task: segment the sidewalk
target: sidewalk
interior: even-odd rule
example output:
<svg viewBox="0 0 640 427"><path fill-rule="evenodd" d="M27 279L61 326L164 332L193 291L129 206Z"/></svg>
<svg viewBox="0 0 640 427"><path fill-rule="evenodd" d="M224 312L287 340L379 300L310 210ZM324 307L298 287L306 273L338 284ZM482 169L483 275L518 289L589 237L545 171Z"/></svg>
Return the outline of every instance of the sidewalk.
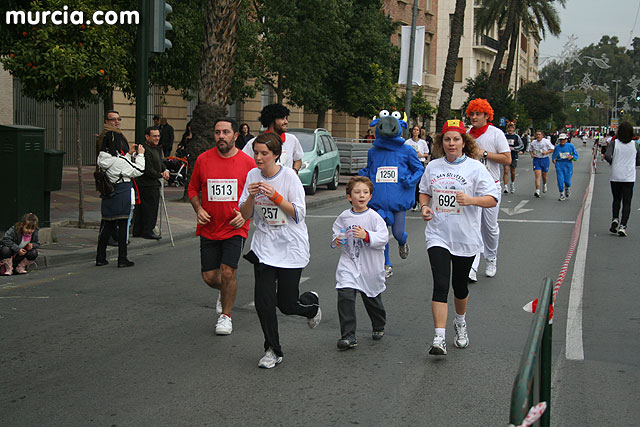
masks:
<svg viewBox="0 0 640 427"><path fill-rule="evenodd" d="M33 268L39 269L95 260L98 230L101 218L99 193L95 190L93 175L94 166L83 166L84 210L85 229L76 228L78 217L78 189L77 168L73 166L63 167L62 184L61 190L51 194L51 229L41 229L39 255ZM196 218L190 203L181 202L184 187L165 187L165 200L174 242L186 238L195 236ZM325 186L319 187L315 195L306 197L307 209L312 209L345 199L344 186L350 176L341 176L339 189L334 191L328 190ZM164 214L160 206L162 240L158 241L130 237L129 249L134 250L149 247L170 246L171 242ZM117 257L117 247L108 247L106 256L110 259Z"/></svg>

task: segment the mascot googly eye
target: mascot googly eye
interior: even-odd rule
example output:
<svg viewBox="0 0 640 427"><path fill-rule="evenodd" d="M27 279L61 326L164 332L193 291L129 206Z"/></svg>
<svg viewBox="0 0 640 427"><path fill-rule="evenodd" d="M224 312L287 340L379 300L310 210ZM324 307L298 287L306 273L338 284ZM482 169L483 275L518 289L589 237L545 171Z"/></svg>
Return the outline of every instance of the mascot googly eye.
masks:
<svg viewBox="0 0 640 427"><path fill-rule="evenodd" d="M390 114L388 110L381 110L379 113L379 117L381 118L389 116L389 114Z"/></svg>
<svg viewBox="0 0 640 427"><path fill-rule="evenodd" d="M392 114L393 117L399 120L403 119L402 118L402 116L399 111L394 111Z"/></svg>

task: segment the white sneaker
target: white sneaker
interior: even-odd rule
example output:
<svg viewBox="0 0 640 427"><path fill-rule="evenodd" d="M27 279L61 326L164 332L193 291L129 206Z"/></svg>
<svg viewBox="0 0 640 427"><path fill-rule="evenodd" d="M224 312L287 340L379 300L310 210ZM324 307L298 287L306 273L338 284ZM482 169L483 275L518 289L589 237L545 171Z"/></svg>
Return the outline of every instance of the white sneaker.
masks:
<svg viewBox="0 0 640 427"><path fill-rule="evenodd" d="M391 266L387 265L385 265L385 278L388 278L392 276L393 275L393 271Z"/></svg>
<svg viewBox="0 0 640 427"><path fill-rule="evenodd" d="M218 298L216 304L216 313L221 316L222 312L221 296L219 292Z"/></svg>
<svg viewBox="0 0 640 427"><path fill-rule="evenodd" d="M570 188L568 187L566 187L565 192L565 197L568 198L569 198L571 193L570 192Z"/></svg>
<svg viewBox="0 0 640 427"><path fill-rule="evenodd" d="M269 347L264 356L259 360L258 367L266 369L270 369L273 368L282 361L282 357L276 355L274 351Z"/></svg>
<svg viewBox="0 0 640 427"><path fill-rule="evenodd" d="M561 201L565 201L566 199L566 197L564 193L560 193L560 196L558 200Z"/></svg>
<svg viewBox="0 0 640 427"><path fill-rule="evenodd" d="M221 314L218 319L216 324L215 331L216 335L230 335L233 329L232 326L232 321L230 317L224 314Z"/></svg>
<svg viewBox="0 0 640 427"><path fill-rule="evenodd" d="M434 355L446 355L447 353L445 338L443 335L435 335L431 346L429 352L429 354Z"/></svg>
<svg viewBox="0 0 640 427"><path fill-rule="evenodd" d="M536 189L534 195L536 198L540 198L540 190L538 189Z"/></svg>
<svg viewBox="0 0 640 427"><path fill-rule="evenodd" d="M317 293L315 292L309 292L315 295L318 299L318 309L316 314L313 318L309 318L307 322L310 329L311 328L316 328L320 323L322 318L322 314L321 310L319 306L319 298Z"/></svg>
<svg viewBox="0 0 640 427"><path fill-rule="evenodd" d="M504 193L506 194L509 193L508 187L509 186L505 184L503 192Z"/></svg>
<svg viewBox="0 0 640 427"><path fill-rule="evenodd" d="M469 343L467 331L467 327L466 323L459 324L454 320L454 326L455 336L454 343L456 347L461 348L466 348Z"/></svg>
<svg viewBox="0 0 640 427"><path fill-rule="evenodd" d="M496 275L497 271L497 259L495 258L493 259L487 259L486 262L486 266L485 275L488 277L493 277Z"/></svg>
<svg viewBox="0 0 640 427"><path fill-rule="evenodd" d="M542 192L545 193L547 192L547 185L546 182L543 186L543 188Z"/></svg>
<svg viewBox="0 0 640 427"><path fill-rule="evenodd" d="M469 272L468 278L470 282L475 283L477 282L477 272L472 267Z"/></svg>
<svg viewBox="0 0 640 427"><path fill-rule="evenodd" d="M511 183L510 186L510 191L512 194L515 193L515 183Z"/></svg>

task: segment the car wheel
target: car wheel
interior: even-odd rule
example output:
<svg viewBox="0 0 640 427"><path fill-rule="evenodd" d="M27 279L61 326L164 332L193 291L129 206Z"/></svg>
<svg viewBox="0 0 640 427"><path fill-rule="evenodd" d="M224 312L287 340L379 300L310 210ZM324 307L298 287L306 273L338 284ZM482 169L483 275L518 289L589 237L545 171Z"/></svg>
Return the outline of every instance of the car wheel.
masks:
<svg viewBox="0 0 640 427"><path fill-rule="evenodd" d="M339 168L335 168L337 169L334 171L333 179L332 180L327 186L329 190L335 190L338 188L339 182Z"/></svg>
<svg viewBox="0 0 640 427"><path fill-rule="evenodd" d="M317 169L314 171L312 176L310 185L307 187L305 187L305 190L306 194L311 195L315 194L317 189L318 173Z"/></svg>

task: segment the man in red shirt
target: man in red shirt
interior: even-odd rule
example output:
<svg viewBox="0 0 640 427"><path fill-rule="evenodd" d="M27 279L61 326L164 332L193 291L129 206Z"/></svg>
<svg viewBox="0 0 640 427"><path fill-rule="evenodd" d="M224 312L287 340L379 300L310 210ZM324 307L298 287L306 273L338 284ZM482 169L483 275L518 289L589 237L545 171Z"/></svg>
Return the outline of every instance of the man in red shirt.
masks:
<svg viewBox="0 0 640 427"><path fill-rule="evenodd" d="M201 269L203 279L207 285L221 291L216 308L219 316L216 326L216 335L229 335L232 331L231 311L235 301L237 289L236 275L238 264L249 229L249 220L245 221L239 211L238 204L239 197L243 190L248 172L256 167L255 160L236 148L235 142L239 135L237 122L230 118L221 118L214 123L214 132L216 146L200 155L196 161L188 188L188 195L193 208L197 215L197 227L196 234L200 236Z"/></svg>

